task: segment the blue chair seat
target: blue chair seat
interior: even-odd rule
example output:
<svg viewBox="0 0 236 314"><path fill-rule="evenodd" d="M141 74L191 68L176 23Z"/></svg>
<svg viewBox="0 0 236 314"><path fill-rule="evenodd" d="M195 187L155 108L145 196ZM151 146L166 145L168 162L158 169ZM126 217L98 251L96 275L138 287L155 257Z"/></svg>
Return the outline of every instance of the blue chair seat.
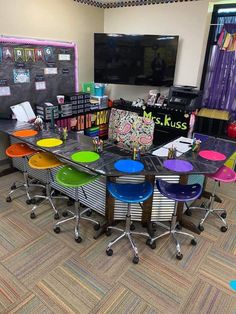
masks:
<svg viewBox="0 0 236 314"><path fill-rule="evenodd" d="M156 182L158 190L165 196L170 199L177 201L186 202L191 201L196 199L200 196L202 192L202 188L200 184L183 185L178 183L169 183L165 181L161 180L157 180Z"/></svg>
<svg viewBox="0 0 236 314"><path fill-rule="evenodd" d="M137 184L138 183L134 184L125 183L127 184L115 183L109 182L107 186L108 190L113 197L123 202L128 203L138 203L143 202L149 198L152 194L153 192L153 188L150 182L146 181L145 182Z"/></svg>

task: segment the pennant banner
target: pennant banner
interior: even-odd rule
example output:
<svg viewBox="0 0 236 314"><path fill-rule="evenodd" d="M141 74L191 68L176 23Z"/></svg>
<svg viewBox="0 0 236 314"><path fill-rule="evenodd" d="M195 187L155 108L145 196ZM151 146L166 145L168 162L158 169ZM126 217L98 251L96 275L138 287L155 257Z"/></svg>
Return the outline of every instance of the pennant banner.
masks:
<svg viewBox="0 0 236 314"><path fill-rule="evenodd" d="M232 51L236 51L236 33L231 34L223 27L221 32L217 43L219 47L221 50Z"/></svg>

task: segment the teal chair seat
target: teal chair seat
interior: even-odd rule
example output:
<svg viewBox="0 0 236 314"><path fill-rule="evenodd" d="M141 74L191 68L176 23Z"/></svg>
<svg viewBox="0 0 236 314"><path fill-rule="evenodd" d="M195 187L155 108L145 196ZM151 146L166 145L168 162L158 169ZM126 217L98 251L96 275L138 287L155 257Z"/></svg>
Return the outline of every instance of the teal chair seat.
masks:
<svg viewBox="0 0 236 314"><path fill-rule="evenodd" d="M95 175L88 174L84 172L82 172L71 166L66 165L57 172L56 177L57 182L63 186L68 187L75 188L83 186L92 182L99 178L99 176Z"/></svg>

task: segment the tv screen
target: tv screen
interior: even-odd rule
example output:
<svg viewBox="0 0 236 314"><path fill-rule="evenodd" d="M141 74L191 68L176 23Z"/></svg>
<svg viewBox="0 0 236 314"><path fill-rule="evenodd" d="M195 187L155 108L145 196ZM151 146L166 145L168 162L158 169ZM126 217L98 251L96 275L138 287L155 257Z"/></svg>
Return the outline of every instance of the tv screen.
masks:
<svg viewBox="0 0 236 314"><path fill-rule="evenodd" d="M178 36L160 35L134 35L114 34L94 33L94 81L97 83L107 83L133 85L160 86L169 86L173 85L178 44Z"/></svg>

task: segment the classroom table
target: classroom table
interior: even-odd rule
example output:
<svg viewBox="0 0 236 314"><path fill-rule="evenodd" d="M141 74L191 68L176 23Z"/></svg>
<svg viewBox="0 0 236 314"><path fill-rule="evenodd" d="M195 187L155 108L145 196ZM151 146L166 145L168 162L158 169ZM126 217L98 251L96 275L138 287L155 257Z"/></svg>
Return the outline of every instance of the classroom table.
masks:
<svg viewBox="0 0 236 314"><path fill-rule="evenodd" d="M37 147L37 141L43 138L59 138L59 134L54 130L50 129L40 131L36 136L30 137L20 137L19 140L28 144L35 148L53 153L60 159L65 162L75 166L81 170L86 172L99 174L107 177L108 180L116 180L117 177L124 176L125 174L116 170L113 164L120 159L127 159L132 158L132 152L126 150L108 141L104 142L103 150L100 154L100 159L91 163L76 163L71 159L71 155L75 152L80 151L94 151L94 145L91 138L82 134L70 132L67 139L62 145L51 148L41 147ZM160 157L153 155L150 151L142 154L141 161L144 165L144 169L138 174L144 175L146 179L155 184L155 175L176 175L176 172L167 169L163 166L163 162L167 159L164 157ZM214 173L224 164L225 160L217 161L211 161L200 157L198 153L190 150L179 157L178 159L190 162L194 168L188 174L207 174ZM201 145L201 150L214 150L225 155L227 160L236 150L236 145L229 141L215 138L211 138ZM33 128L33 124L18 122L15 120L0 120L0 131L9 135L15 137L12 133L17 130ZM180 206L178 212L178 219L181 225L199 234L199 230L190 221L182 215L184 207ZM143 210L142 222L146 223L150 221L151 213L152 199L151 198L144 203ZM113 217L112 206L114 209L114 200L108 195L106 203L106 215L109 225L112 221ZM187 183L187 174L178 172L181 184ZM154 146L152 150L156 148Z"/></svg>

